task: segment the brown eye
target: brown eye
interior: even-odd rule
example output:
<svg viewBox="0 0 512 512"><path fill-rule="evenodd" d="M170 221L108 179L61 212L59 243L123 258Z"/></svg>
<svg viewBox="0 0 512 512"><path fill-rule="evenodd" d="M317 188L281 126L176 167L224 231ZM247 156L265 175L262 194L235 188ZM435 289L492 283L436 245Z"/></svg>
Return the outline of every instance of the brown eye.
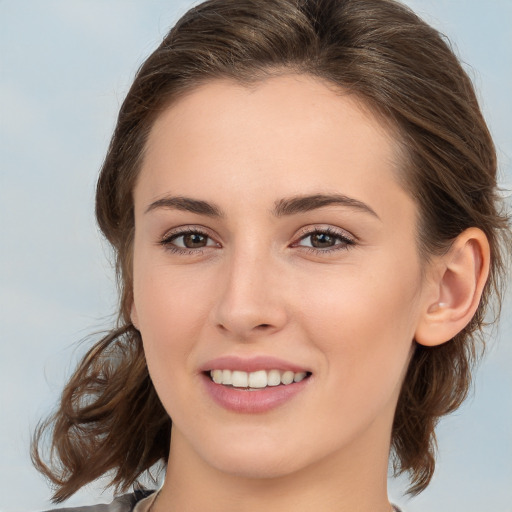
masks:
<svg viewBox="0 0 512 512"><path fill-rule="evenodd" d="M328 248L334 246L336 243L336 238L326 233L315 233L311 235L310 234L311 246L317 248Z"/></svg>
<svg viewBox="0 0 512 512"><path fill-rule="evenodd" d="M176 237L183 239L183 246L191 249L205 247L208 241L208 237L202 234L198 233L190 233L185 235L181 235L181 237Z"/></svg>
<svg viewBox="0 0 512 512"><path fill-rule="evenodd" d="M338 250L345 249L355 244L355 241L343 233L335 231L330 228L318 229L302 236L296 246L306 248L312 251L316 251L318 253L327 253Z"/></svg>
<svg viewBox="0 0 512 512"><path fill-rule="evenodd" d="M188 230L172 234L164 238L160 243L169 250L176 249L177 251L181 250L185 251L189 250L191 251L208 247L215 247L219 245L209 236L205 232Z"/></svg>

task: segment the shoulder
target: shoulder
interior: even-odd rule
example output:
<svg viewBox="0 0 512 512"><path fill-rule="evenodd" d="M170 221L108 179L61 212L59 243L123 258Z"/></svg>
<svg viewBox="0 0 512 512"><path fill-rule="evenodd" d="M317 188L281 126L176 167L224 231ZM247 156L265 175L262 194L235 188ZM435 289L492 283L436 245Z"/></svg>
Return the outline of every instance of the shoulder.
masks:
<svg viewBox="0 0 512 512"><path fill-rule="evenodd" d="M54 509L48 510L45 512L132 512L136 504L140 501L154 492L155 491L144 491L138 490L132 493L123 495L116 498L109 504L102 504L89 506Z"/></svg>

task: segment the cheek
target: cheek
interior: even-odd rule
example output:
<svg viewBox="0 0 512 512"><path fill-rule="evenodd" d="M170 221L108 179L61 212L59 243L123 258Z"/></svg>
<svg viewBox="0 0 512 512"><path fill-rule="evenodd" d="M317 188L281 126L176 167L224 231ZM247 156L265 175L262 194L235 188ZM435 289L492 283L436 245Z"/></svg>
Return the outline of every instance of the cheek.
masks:
<svg viewBox="0 0 512 512"><path fill-rule="evenodd" d="M339 278L326 281L320 290L316 281L309 296L308 306L304 311L304 321L309 337L323 355L329 381L333 387L344 391L335 398L340 401L351 400L356 409L360 406L371 407L369 401L374 400L375 404L381 404L395 396L399 389L410 357L418 309L418 274L415 269L403 268L398 275L395 265L384 265L379 269L375 269L371 272L348 272Z"/></svg>
<svg viewBox="0 0 512 512"><path fill-rule="evenodd" d="M214 290L210 290L208 281L189 274L187 269L177 272L163 265L144 265L139 261L139 267L135 267L134 299L148 367L157 392L166 406L173 396L172 392L185 376L194 370L191 358L211 307L210 303Z"/></svg>
<svg viewBox="0 0 512 512"><path fill-rule="evenodd" d="M207 310L203 299L211 296L208 280L203 279L191 270L184 268L177 271L164 263L145 264L142 258L135 267L134 300L142 330L156 342L168 342L185 331L192 330L199 327L199 319Z"/></svg>

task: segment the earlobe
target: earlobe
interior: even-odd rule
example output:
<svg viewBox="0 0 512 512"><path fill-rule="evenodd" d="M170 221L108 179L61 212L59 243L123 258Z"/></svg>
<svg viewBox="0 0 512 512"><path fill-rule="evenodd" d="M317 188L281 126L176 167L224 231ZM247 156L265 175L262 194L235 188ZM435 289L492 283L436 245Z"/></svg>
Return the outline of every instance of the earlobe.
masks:
<svg viewBox="0 0 512 512"><path fill-rule="evenodd" d="M133 325L137 330L139 330L138 319L137 311L133 300L132 303L130 313L130 318Z"/></svg>
<svg viewBox="0 0 512 512"><path fill-rule="evenodd" d="M490 251L489 245L486 235L479 228L469 228L460 234L455 240L447 253L436 258L434 275L429 285L430 292L426 298L425 306L415 334L416 341L420 344L428 346L435 346L450 340L468 324L478 308L483 289L489 273Z"/></svg>

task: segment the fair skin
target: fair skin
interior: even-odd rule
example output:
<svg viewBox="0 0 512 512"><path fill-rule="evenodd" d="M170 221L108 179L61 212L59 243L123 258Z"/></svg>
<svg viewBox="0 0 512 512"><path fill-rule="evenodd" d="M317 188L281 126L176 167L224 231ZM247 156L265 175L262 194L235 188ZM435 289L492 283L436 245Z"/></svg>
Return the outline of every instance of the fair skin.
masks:
<svg viewBox="0 0 512 512"><path fill-rule="evenodd" d="M399 159L393 136L350 95L336 93L321 82L305 76L285 75L266 79L250 88L220 79L198 87L163 112L152 127L141 172L134 190L135 214L133 324L141 331L150 374L160 398L173 423L167 479L153 511L252 511L261 510L389 512L387 470L393 414L415 339L432 346L449 339L466 324L478 302L487 263L484 238L478 230L468 230L444 258L434 258L427 269L419 256L416 241L417 207L398 181ZM209 370L227 370L231 366L248 364L247 371L291 369L305 378L300 382L250 391L211 381ZM296 389L279 402L274 389ZM232 357L226 363L212 361L226 356Z"/></svg>

